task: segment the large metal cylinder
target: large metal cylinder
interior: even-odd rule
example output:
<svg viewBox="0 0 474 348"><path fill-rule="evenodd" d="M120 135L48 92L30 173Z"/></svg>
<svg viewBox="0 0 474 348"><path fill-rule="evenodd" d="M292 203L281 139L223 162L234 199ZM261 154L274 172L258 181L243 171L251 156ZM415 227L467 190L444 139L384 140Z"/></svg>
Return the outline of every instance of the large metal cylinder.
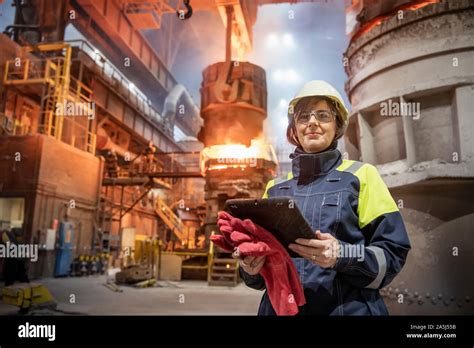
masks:
<svg viewBox="0 0 474 348"><path fill-rule="evenodd" d="M247 62L218 62L206 68L203 72L203 80L201 90L201 117L205 120L197 138L207 146L229 144L243 144L249 146L252 140L261 137L263 129L263 122L266 117L267 99L266 76L265 71L258 66Z"/></svg>
<svg viewBox="0 0 474 348"><path fill-rule="evenodd" d="M367 17L353 37L346 53L348 59L346 91L352 104L352 114L346 136L346 148L351 158L376 164L398 205L408 231L412 246L405 267L389 286L382 290L391 314L473 314L474 283L470 281L472 270L474 207L471 200L474 195L474 146L473 142L474 124L472 116L474 93L474 7L471 1L401 2L403 7L398 8L399 2L374 0L365 3L360 13Z"/></svg>
<svg viewBox="0 0 474 348"><path fill-rule="evenodd" d="M276 159L272 147L263 141L263 123L266 117L266 101L267 95L265 70L255 65L247 62L233 62L229 61L212 64L203 71L203 79L201 91L201 116L205 121L197 138L204 143L206 147L202 152L202 169L205 174L205 191L206 209L205 230L207 236L218 231L216 224L217 212L223 209L226 200L232 198L258 198L263 194L266 183L271 179L275 171Z"/></svg>

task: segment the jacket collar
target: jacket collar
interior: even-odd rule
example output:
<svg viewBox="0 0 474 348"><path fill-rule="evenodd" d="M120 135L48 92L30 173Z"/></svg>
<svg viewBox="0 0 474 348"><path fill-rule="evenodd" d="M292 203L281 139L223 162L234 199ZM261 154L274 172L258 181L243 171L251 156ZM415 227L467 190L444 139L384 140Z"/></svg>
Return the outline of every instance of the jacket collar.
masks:
<svg viewBox="0 0 474 348"><path fill-rule="evenodd" d="M341 154L338 149L332 146L327 150L320 153L307 153L298 147L290 156L292 160L292 169L293 177L298 179L298 183L307 183L313 181L316 177L327 174L329 172L341 163Z"/></svg>

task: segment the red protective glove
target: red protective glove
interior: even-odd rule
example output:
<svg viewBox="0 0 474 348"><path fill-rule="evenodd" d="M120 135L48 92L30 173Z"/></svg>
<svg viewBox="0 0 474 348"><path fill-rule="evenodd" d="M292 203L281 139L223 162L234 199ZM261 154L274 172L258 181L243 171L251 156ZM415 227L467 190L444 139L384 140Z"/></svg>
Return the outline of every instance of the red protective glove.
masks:
<svg viewBox="0 0 474 348"><path fill-rule="evenodd" d="M237 231L233 231L231 224L232 219L235 219L231 215L224 212L221 212L227 215L220 215L226 218L218 218L217 224L220 231L221 231L222 235L212 235L210 240L225 251L230 252L234 251L235 247L239 245L243 242L249 242L253 241L253 238L247 234Z"/></svg>
<svg viewBox="0 0 474 348"><path fill-rule="evenodd" d="M217 225L222 234L223 235L215 235L211 236L211 241L215 242L216 244L226 251L232 251L234 248L233 243L231 239L232 228L230 224L230 220L226 220L218 219Z"/></svg>
<svg viewBox="0 0 474 348"><path fill-rule="evenodd" d="M298 307L305 304L304 292L300 282L298 274L290 256L285 249L276 239L272 234L248 219L243 221L225 212L218 212L218 225L223 233L223 236L215 235L210 238L215 244L228 251L233 251L236 246L243 257L248 256L266 256L266 260L260 272L265 281L268 294L273 307L278 315L294 315L298 313Z"/></svg>

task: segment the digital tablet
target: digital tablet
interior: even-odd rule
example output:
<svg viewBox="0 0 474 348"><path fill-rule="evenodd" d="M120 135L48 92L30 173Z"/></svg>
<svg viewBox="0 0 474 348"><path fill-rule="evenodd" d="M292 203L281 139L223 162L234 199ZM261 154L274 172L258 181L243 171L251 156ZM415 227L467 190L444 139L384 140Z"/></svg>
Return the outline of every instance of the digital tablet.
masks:
<svg viewBox="0 0 474 348"><path fill-rule="evenodd" d="M273 234L276 238L286 249L292 257L302 257L297 254L288 248L288 245L299 238L311 239L315 238L315 233L301 213L292 197L276 197L275 198L259 199L230 199L225 202L224 210L233 216L243 220L248 218Z"/></svg>

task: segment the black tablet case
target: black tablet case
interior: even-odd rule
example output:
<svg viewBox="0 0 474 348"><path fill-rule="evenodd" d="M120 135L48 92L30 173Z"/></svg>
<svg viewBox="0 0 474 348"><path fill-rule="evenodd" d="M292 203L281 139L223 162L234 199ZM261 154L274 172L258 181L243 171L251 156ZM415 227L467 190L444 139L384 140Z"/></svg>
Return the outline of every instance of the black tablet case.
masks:
<svg viewBox="0 0 474 348"><path fill-rule="evenodd" d="M298 238L310 239L315 238L315 233L301 213L292 197L277 197L265 199L233 199L227 200L225 205L224 210L233 216L243 220L248 218L273 234L276 238L286 249L292 257L302 257L297 254L288 248L289 244L294 242Z"/></svg>

